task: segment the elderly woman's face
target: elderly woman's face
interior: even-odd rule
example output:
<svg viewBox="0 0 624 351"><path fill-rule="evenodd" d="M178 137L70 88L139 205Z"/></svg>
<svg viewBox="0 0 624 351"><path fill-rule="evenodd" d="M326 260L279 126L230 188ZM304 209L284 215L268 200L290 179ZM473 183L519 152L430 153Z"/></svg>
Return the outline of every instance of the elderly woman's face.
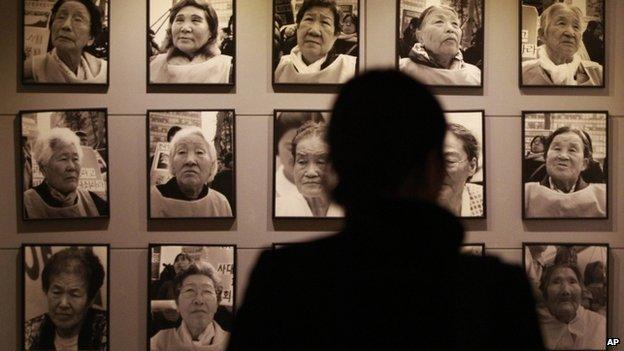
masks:
<svg viewBox="0 0 624 351"><path fill-rule="evenodd" d="M51 40L54 47L60 51L68 51L81 52L87 46L93 44L94 39L91 34L91 18L88 10L86 6L79 2L68 0L60 6L51 26Z"/></svg>
<svg viewBox="0 0 624 351"><path fill-rule="evenodd" d="M48 305L48 312L50 317L56 328L65 334L76 335L79 331L83 320L91 304L88 298L88 285L84 280L82 276L78 274L64 272L51 277L49 288L46 294Z"/></svg>
<svg viewBox="0 0 624 351"><path fill-rule="evenodd" d="M180 289L180 293L177 302L179 311L182 318L189 328L194 329L205 329L206 326L213 321L213 317L217 310L218 306L217 294L213 281L208 276L201 274L195 274L185 278Z"/></svg>
<svg viewBox="0 0 624 351"><path fill-rule="evenodd" d="M294 171L294 176L295 184L300 193L305 197L318 197L325 194L324 184L328 169L328 146L319 136L309 136L299 141L296 147Z"/></svg>
<svg viewBox="0 0 624 351"><path fill-rule="evenodd" d="M582 289L578 278L573 270L567 267L555 268L555 270L550 277L546 290L546 304L551 314L564 323L568 323L575 315L581 301Z"/></svg>
<svg viewBox="0 0 624 351"><path fill-rule="evenodd" d="M75 144L61 144L52 149L53 153L47 165L41 169L45 176L45 180L48 185L64 194L70 193L76 190L78 186L81 168L81 165L77 148Z"/></svg>
<svg viewBox="0 0 624 351"><path fill-rule="evenodd" d="M208 42L211 34L204 10L193 6L186 6L179 10L175 17L171 26L172 37L174 45L178 49L188 55L193 55Z"/></svg>
<svg viewBox="0 0 624 351"><path fill-rule="evenodd" d="M579 135L573 132L567 132L558 135L553 139L546 154L546 169L548 174L553 180L570 183L575 183L578 179L580 173L586 169L589 161L584 156L584 145L582 140Z"/></svg>
<svg viewBox="0 0 624 351"><path fill-rule="evenodd" d="M464 144L462 140L458 138L455 134L449 131L446 134L443 151L446 170L446 174L440 192L440 197L447 198L454 194L458 195L462 193L468 178L476 173L477 164L476 159L469 160L464 148Z"/></svg>
<svg viewBox="0 0 624 351"><path fill-rule="evenodd" d="M321 7L312 7L306 11L297 27L297 44L305 60L309 63L313 63L327 54L333 46L336 39L334 17L333 13L329 8Z"/></svg>
<svg viewBox="0 0 624 351"><path fill-rule="evenodd" d="M553 52L569 61L576 52L578 51L582 35L582 28L581 19L568 7L556 10L552 14L551 19L542 35L545 45Z"/></svg>
<svg viewBox="0 0 624 351"><path fill-rule="evenodd" d="M191 262L185 258L186 257L180 256L174 263L174 269L176 274L178 274L188 268Z"/></svg>
<svg viewBox="0 0 624 351"><path fill-rule="evenodd" d="M433 8L424 19L420 27L416 33L418 41L430 52L436 55L445 55L443 56L456 55L459 51L459 45L462 35L459 19L452 11L440 8Z"/></svg>
<svg viewBox="0 0 624 351"><path fill-rule="evenodd" d="M171 146L175 148L174 150L171 168L172 173L176 178L179 185L190 188L198 188L207 183L214 160L212 160L208 151L208 144L204 138L196 134L190 134L178 140L176 144Z"/></svg>

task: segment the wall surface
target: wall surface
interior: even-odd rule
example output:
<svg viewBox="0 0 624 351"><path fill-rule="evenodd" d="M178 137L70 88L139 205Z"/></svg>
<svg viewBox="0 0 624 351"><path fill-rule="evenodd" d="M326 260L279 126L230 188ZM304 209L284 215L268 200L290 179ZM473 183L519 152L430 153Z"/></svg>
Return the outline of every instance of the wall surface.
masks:
<svg viewBox="0 0 624 351"><path fill-rule="evenodd" d="M248 275L258 254L273 243L303 240L326 235L341 228L338 222L273 221L271 217L271 125L273 109L329 109L335 95L325 90L290 93L275 92L271 86L271 0L237 0L237 86L231 91L209 89L147 92L145 81L145 46L146 0L111 0L111 68L110 87L103 91L89 89L83 93L72 93L67 89L46 89L20 86L18 71L20 20L18 0L0 0L0 12L5 15L0 27L0 92L0 268L0 296L4 303L0 304L0 341L4 350L16 350L20 343L19 246L23 243L111 243L110 284L111 350L145 350L147 299L147 243L197 243L238 245L237 303L241 302ZM595 242L610 244L610 294L609 335L624 338L624 104L624 7L624 0L607 0L606 17L607 76L605 89L518 89L517 42L518 20L516 0L486 0L484 89L480 90L435 90L447 110L484 109L486 114L487 188L488 219L464 221L468 233L466 242L485 242L487 252L510 262L521 263L522 242ZM18 181L20 172L16 142L16 113L24 109L79 108L84 107L108 107L109 116L111 220L25 223L20 220ZM236 109L237 217L234 221L201 221L166 223L147 222L145 152L145 110L150 109L194 109L232 108ZM608 220L574 221L567 220L525 221L521 219L521 110L608 110L610 114L610 216ZM361 0L365 29L362 40L362 68L392 67L394 63L395 2L390 0Z"/></svg>

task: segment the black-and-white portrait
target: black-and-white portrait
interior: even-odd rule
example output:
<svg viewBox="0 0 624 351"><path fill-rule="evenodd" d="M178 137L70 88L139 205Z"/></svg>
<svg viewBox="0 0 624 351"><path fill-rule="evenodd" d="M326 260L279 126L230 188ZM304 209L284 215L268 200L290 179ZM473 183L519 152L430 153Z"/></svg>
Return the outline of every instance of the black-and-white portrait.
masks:
<svg viewBox="0 0 624 351"><path fill-rule="evenodd" d="M235 56L235 25L234 0L148 0L149 26L147 35L148 69L148 83L155 84L234 84Z"/></svg>
<svg viewBox="0 0 624 351"><path fill-rule="evenodd" d="M274 139L273 151L275 159L274 164L274 217L344 217L343 209L332 201L329 188L336 184L336 176L329 162L328 156L329 148L325 136L330 113L319 111L280 111L276 110L274 114Z"/></svg>
<svg viewBox="0 0 624 351"><path fill-rule="evenodd" d="M479 257L485 256L485 245L483 244L462 244L460 247L460 252L464 254L472 255L477 256L481 256Z"/></svg>
<svg viewBox="0 0 624 351"><path fill-rule="evenodd" d="M69 246L41 245L22 245L23 285L23 351L48 350L108 350L109 341L108 294L108 273L109 249L107 245Z"/></svg>
<svg viewBox="0 0 624 351"><path fill-rule="evenodd" d="M605 48L605 0L570 0L566 1L540 0L521 0L520 34L520 49L521 69L520 86L585 86L604 87Z"/></svg>
<svg viewBox="0 0 624 351"><path fill-rule="evenodd" d="M150 267L149 272L149 290L148 351L205 350L222 351L226 348L233 321L233 317L236 274L236 246L168 245L159 245L151 244L149 252Z"/></svg>
<svg viewBox="0 0 624 351"><path fill-rule="evenodd" d="M359 12L359 0L273 0L273 84L343 84L356 74L358 67L360 27Z"/></svg>
<svg viewBox="0 0 624 351"><path fill-rule="evenodd" d="M535 296L538 316L546 349L551 350L606 350L608 310L608 244L567 244L525 243L523 247L524 255L524 266Z"/></svg>
<svg viewBox="0 0 624 351"><path fill-rule="evenodd" d="M105 109L87 110L35 111L20 111L21 135L21 155L23 194L23 219L82 218L109 217L107 113Z"/></svg>
<svg viewBox="0 0 624 351"><path fill-rule="evenodd" d="M486 216L485 193L485 178L484 129L484 111L454 111L445 113L447 124L447 130L443 150L445 165L445 173L438 199L439 204L457 216L471 218L482 218Z"/></svg>
<svg viewBox="0 0 624 351"><path fill-rule="evenodd" d="M235 169L234 134L235 126L233 110L206 111L195 110L161 111L148 111L148 161L150 218L203 218L234 217L235 201Z"/></svg>
<svg viewBox="0 0 624 351"><path fill-rule="evenodd" d="M109 0L23 0L23 61L22 82L28 84L108 84L109 38Z"/></svg>
<svg viewBox="0 0 624 351"><path fill-rule="evenodd" d="M424 0L418 1L398 0L397 27L397 53L399 70L427 85L434 86L459 86L478 87L482 86L484 59L484 0Z"/></svg>
<svg viewBox="0 0 624 351"><path fill-rule="evenodd" d="M607 163L608 137L607 112L523 112L523 152L524 218L606 218L608 214L607 204L608 194L608 176Z"/></svg>

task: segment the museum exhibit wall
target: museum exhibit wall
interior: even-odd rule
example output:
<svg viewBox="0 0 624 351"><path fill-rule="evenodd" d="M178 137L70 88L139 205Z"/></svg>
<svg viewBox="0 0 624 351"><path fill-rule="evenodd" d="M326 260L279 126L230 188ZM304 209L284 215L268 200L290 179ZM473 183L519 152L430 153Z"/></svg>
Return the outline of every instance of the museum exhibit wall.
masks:
<svg viewBox="0 0 624 351"><path fill-rule="evenodd" d="M334 96L331 89L298 89L294 92L274 91L271 82L271 0L237 0L237 54L236 85L234 89L191 87L156 89L146 89L145 46L146 0L111 0L110 86L106 88L82 88L27 87L19 84L18 64L21 21L17 0L0 1L0 13L5 14L0 29L0 92L0 283L1 349L14 350L20 346L21 303L19 246L24 243L110 243L110 350L144 350L146 340L148 243L237 244L237 271L236 304L240 306L248 276L259 253L277 242L293 242L327 235L341 227L341 221L273 220L271 211L272 185L272 121L274 109L330 109ZM518 0L487 0L485 7L485 68L483 89L435 89L446 110L485 109L487 170L487 219L463 220L467 230L466 243L485 243L487 253L509 262L522 263L522 242L606 243L610 245L609 300L609 336L624 338L624 42L624 1L606 0L606 86L601 89L519 89L518 84ZM25 222L21 220L19 181L18 125L16 115L19 110L40 109L87 108L107 107L109 114L110 219ZM149 109L236 109L236 218L232 220L147 221L145 112ZM610 119L609 220L522 220L521 197L521 110L609 110ZM388 0L361 0L361 68L394 67L396 2ZM427 249L414 246L415 251Z"/></svg>

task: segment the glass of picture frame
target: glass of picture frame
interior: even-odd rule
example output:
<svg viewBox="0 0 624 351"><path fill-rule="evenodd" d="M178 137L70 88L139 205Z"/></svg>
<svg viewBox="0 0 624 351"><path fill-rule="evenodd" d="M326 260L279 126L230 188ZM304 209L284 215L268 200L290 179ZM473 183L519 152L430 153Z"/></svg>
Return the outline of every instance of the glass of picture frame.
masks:
<svg viewBox="0 0 624 351"><path fill-rule="evenodd" d="M482 244L462 244L460 247L460 252L466 254L482 257L485 256L485 244L481 243Z"/></svg>

